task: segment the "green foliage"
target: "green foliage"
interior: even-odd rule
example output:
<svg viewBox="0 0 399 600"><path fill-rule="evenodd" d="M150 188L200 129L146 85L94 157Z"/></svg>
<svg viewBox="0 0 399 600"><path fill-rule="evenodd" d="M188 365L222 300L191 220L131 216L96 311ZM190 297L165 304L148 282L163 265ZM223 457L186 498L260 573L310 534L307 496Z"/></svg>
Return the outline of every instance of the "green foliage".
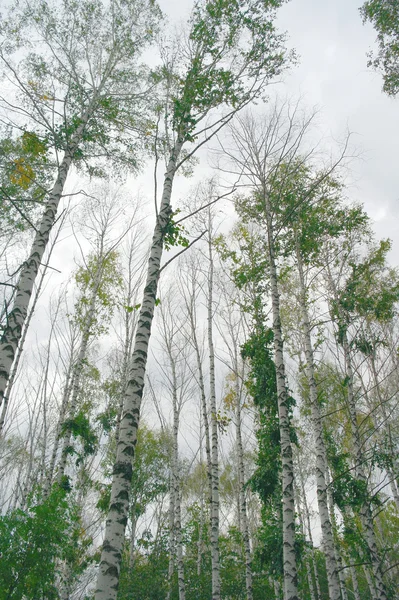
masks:
<svg viewBox="0 0 399 600"><path fill-rule="evenodd" d="M83 451L80 455L71 445L69 453L72 454L79 454L75 464L79 465L82 462L84 457L95 453L98 442L98 438L91 425L87 414L81 410L73 418L65 420L61 429L61 435L65 435L69 430L75 439L79 439L83 446Z"/></svg>
<svg viewBox="0 0 399 600"><path fill-rule="evenodd" d="M397 0L369 0L364 3L360 9L364 22L370 21L377 32L377 40L379 48L377 55L369 54L369 60L368 65L382 72L384 81L383 88L384 92L391 96L395 96L399 90L399 8Z"/></svg>
<svg viewBox="0 0 399 600"><path fill-rule="evenodd" d="M84 332L89 329L89 335L98 335L106 333L111 319L118 301L122 282L122 278L120 270L119 256L116 251L112 251L101 257L91 255L88 259L85 268L80 267L75 274L75 279L79 292L79 296L75 306L74 320ZM124 307L129 311L135 307Z"/></svg>
<svg viewBox="0 0 399 600"><path fill-rule="evenodd" d="M88 565L81 560L90 541L84 536L76 508L63 490L56 487L45 501L39 496L30 498L26 511L17 509L0 518L0 600L54 600L59 597L55 585L58 573L59 561L65 560L76 567L75 576Z"/></svg>
<svg viewBox="0 0 399 600"><path fill-rule="evenodd" d="M15 139L10 132L5 132L5 136L0 141L0 218L1 228L4 233L9 229L25 230L31 223L35 223L40 206L46 193L46 188L49 182L48 164L49 160L46 143L33 132L26 131Z"/></svg>
<svg viewBox="0 0 399 600"><path fill-rule="evenodd" d="M189 24L190 30L189 39L190 49L188 62L184 59L179 61L173 60L173 70L166 66L160 70L158 77L166 83L171 95L171 128L177 132L182 141L194 142L196 125L210 110L226 105L234 110L243 106L252 98L263 94L263 84L281 72L283 68L293 59L293 55L287 53L284 47L285 36L277 34L274 24L275 10L283 4L283 0L233 0L229 2L222 0L196 0Z"/></svg>
<svg viewBox="0 0 399 600"><path fill-rule="evenodd" d="M258 441L258 454L256 460L257 467L250 481L251 488L258 493L263 503L267 503L279 486L281 473L280 438L278 415L276 376L275 366L271 356L270 346L273 340L273 332L269 329L252 335L242 348L242 357L250 360L250 369L246 385L255 405L259 411L259 427L256 433Z"/></svg>
<svg viewBox="0 0 399 600"><path fill-rule="evenodd" d="M364 260L350 263L351 272L346 282L345 288L340 293L339 303L346 316L346 323L340 323L341 327L345 327L351 316L357 316L382 323L391 321L395 314L396 304L399 299L399 275L397 270L388 268L387 263L387 254L391 248L391 240L382 240L378 245L372 248ZM337 306L334 314L339 317L340 312Z"/></svg>
<svg viewBox="0 0 399 600"><path fill-rule="evenodd" d="M328 463L331 469L333 477L332 485L333 497L335 503L343 512L347 506L354 510L358 511L369 499L367 488L367 482L356 479L352 473L350 465L351 456L349 452L340 451L331 433L325 432L325 440L327 453Z"/></svg>
<svg viewBox="0 0 399 600"><path fill-rule="evenodd" d="M170 250L170 248L179 245L183 247L188 247L189 241L185 235L186 233L185 227L175 222L174 217L181 211L179 210L176 211L171 213L167 223L162 231L163 235L164 246L166 250Z"/></svg>
<svg viewBox="0 0 399 600"><path fill-rule="evenodd" d="M136 170L146 145L145 134L151 119L152 97L147 87L150 77L149 70L139 63L140 54L152 41L158 30L160 12L155 0L125 0L114 5L101 0L64 0L57 2L50 0L35 0L27 5L16 1L9 3L0 27L0 33L3 40L2 53L10 68L7 74L16 83L19 102L38 136L52 149L61 152L67 149L72 150L75 165L92 176L101 176L111 160L114 166L113 173L127 166ZM78 140L73 138L86 116L88 120ZM18 72L18 81L13 77Z"/></svg>

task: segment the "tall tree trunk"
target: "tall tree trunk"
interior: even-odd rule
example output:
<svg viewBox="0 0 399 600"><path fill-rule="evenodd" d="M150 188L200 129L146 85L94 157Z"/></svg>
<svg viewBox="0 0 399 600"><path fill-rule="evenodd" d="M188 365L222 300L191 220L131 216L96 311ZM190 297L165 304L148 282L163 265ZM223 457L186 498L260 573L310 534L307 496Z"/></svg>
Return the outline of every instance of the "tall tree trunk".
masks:
<svg viewBox="0 0 399 600"><path fill-rule="evenodd" d="M183 144L182 139L178 139L173 149L168 165L164 183L161 204L154 231L148 264L147 277L136 330L134 347L131 362L129 379L126 392L123 415L120 424L116 460L114 464L110 506L108 513L95 594L95 600L116 600L123 545L128 514L131 488L132 464L137 437L149 344L157 291L163 247L164 232L169 222L171 211L170 205L173 182L176 171L178 158Z"/></svg>
<svg viewBox="0 0 399 600"><path fill-rule="evenodd" d="M281 452L282 464L283 536L284 600L299 600L297 585L297 569L295 551L295 520L293 460L290 433L290 420L286 382L282 331L280 313L280 297L278 287L278 277L275 257L274 236L270 198L265 190L264 195L264 205L267 224L271 296L272 302L274 345L274 356L276 371L276 375Z"/></svg>
<svg viewBox="0 0 399 600"><path fill-rule="evenodd" d="M31 320L35 311L38 300L40 296L46 274L47 274L48 266L58 235L62 227L60 227L53 242L52 243L47 256L47 263L42 270L34 297L34 299L29 309L22 329L23 329L21 337L17 346L11 372L4 391L3 401L0 419L0 436L3 429L7 410L12 390L18 371L19 364L23 351L27 334ZM1 396L0 398L0 407L1 405Z"/></svg>
<svg viewBox="0 0 399 600"><path fill-rule="evenodd" d="M336 563L338 568L338 572L341 594L342 600L348 600L348 596L346 586L343 568L343 561L341 555L339 541L337 534L337 525L335 515L334 504L333 497L330 485L330 475L328 467L325 473L326 484L327 486L327 494L329 510L333 534L334 547L334 551Z"/></svg>
<svg viewBox="0 0 399 600"><path fill-rule="evenodd" d="M183 557L183 549L181 527L181 496L180 487L179 464L178 438L179 428L180 408L178 404L177 389L176 362L172 354L172 347L168 347L172 374L172 390L173 412L173 446L172 469L172 482L174 502L174 523L175 545L178 581L179 600L185 600L185 583Z"/></svg>
<svg viewBox="0 0 399 600"><path fill-rule="evenodd" d="M312 547L304 551L304 559L310 596L310 600L320 600L320 591L318 581L317 569L312 555L313 551L313 541L310 535L310 546ZM301 505L302 495L298 486L296 486L296 501L300 530L303 537L306 538L304 524L305 520L308 521L309 517L307 504L304 503L304 507L306 515L303 515ZM313 571L316 575L315 582L313 580L312 571L313 566ZM301 486L303 490L303 481L301 476ZM308 525L309 532L310 531L309 524ZM315 583L316 581L316 590L315 587Z"/></svg>
<svg viewBox="0 0 399 600"><path fill-rule="evenodd" d="M57 177L47 200L42 218L34 237L29 256L22 265L16 288L16 294L12 308L7 317L7 322L0 341L0 407L3 401L5 391L12 367L21 338L28 314L28 310L35 281L48 243L51 231L55 223L58 209L69 170L80 141L92 112L94 103L100 90L100 88L93 98L88 109L82 117L79 125L69 145L65 151L63 159L58 168Z"/></svg>
<svg viewBox="0 0 399 600"><path fill-rule="evenodd" d="M208 257L209 261L208 284L207 313L208 340L209 358L210 392L211 430L211 473L212 489L210 513L211 530L210 534L211 542L212 582L212 600L220 600L220 572L219 549L219 472L218 449L218 431L215 378L215 357L213 339L213 285L214 269L212 239L212 231L211 216L209 213L209 220Z"/></svg>
<svg viewBox="0 0 399 600"><path fill-rule="evenodd" d="M239 494L240 516L240 525L243 536L245 555L246 589L247 600L253 600L253 595L252 558L251 552L247 511L247 506L245 488L245 476L244 455L242 437L241 393L237 349L236 345L234 345L234 359L236 407L236 440L237 452L238 472Z"/></svg>
<svg viewBox="0 0 399 600"><path fill-rule="evenodd" d="M189 296L184 298L190 326L190 341L194 349L197 367L198 379L198 384L200 392L201 402L202 421L204 425L204 430L208 484L209 490L208 497L208 502L211 503L212 493L212 469L211 450L209 424L208 409L207 405L203 369L200 348L197 334L196 311L195 302L196 304L196 292L195 288L197 282L193 279L192 282L192 289L188 291ZM194 271L193 278L196 276Z"/></svg>
<svg viewBox="0 0 399 600"><path fill-rule="evenodd" d="M324 442L322 418L319 405L317 387L315 377L315 365L311 334L310 322L308 313L305 282L302 257L297 242L296 249L296 254L299 279L300 306L302 315L303 335L306 360L306 372L309 390L316 456L316 479L318 508L322 532L323 548L326 560L327 577L330 600L340 600L341 597L337 564L335 559L333 535L328 506L327 489L325 477L327 466L326 450Z"/></svg>
<svg viewBox="0 0 399 600"><path fill-rule="evenodd" d="M307 533L309 538L311 549L312 549L308 556L309 565L312 565L313 569L313 574L316 587L316 595L319 600L321 598L321 594L319 578L316 562L314 558L314 547L311 523L310 514L306 493L303 473L299 462L298 467L300 486L297 486L298 504L299 507L302 500L304 511L303 519L301 517L301 524L302 534L306 533L303 524L305 520L307 527Z"/></svg>

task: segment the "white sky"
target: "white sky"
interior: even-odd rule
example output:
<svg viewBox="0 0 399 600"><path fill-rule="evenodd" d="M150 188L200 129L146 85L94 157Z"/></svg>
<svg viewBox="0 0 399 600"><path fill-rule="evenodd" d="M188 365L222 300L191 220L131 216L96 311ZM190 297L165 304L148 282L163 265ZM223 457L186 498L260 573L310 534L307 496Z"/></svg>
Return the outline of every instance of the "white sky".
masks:
<svg viewBox="0 0 399 600"><path fill-rule="evenodd" d="M341 138L347 128L355 134L354 141L362 151L362 159L352 164L354 183L349 190L350 198L364 202L369 215L375 220L375 229L379 237L391 237L395 245L393 253L395 264L399 262L398 208L399 148L399 99L391 99L382 93L382 76L367 67L367 52L375 46L376 33L370 24L363 25L358 9L361 4L360 0L293 0L280 9L279 22L282 28L288 31L291 45L300 55L300 63L286 78L285 84L288 94L302 95L309 106L318 105L322 110L320 118L328 134Z"/></svg>

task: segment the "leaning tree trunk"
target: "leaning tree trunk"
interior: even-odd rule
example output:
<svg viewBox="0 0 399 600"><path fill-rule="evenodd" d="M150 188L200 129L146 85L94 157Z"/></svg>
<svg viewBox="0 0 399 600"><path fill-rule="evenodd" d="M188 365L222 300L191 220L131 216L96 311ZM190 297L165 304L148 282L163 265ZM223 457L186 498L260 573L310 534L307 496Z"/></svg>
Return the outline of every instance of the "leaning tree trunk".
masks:
<svg viewBox="0 0 399 600"><path fill-rule="evenodd" d="M327 468L326 450L324 442L322 418L319 405L317 387L315 377L315 366L314 355L311 337L311 329L307 305L305 279L304 277L302 257L297 242L296 254L299 279L300 307L302 315L303 334L306 362L306 373L309 390L316 456L316 473L317 499L322 532L323 548L325 556L329 594L329 600L340 600L341 596L337 564L335 559L333 534L328 506L327 489L325 475Z"/></svg>
<svg viewBox="0 0 399 600"><path fill-rule="evenodd" d="M47 274L48 264L52 254L60 229L59 227L56 237L51 246L47 258L47 262L42 272L35 292L34 299L29 309L22 329L23 329L15 354L11 372L4 391L3 402L0 419L0 435L3 429L9 402L12 390L18 371L18 369L30 323L36 308L37 303L40 296L46 274ZM1 405L1 396L0 398L0 407Z"/></svg>
<svg viewBox="0 0 399 600"><path fill-rule="evenodd" d="M97 93L91 103L89 108L83 116L70 144L65 151L63 159L58 169L58 174L45 206L42 218L36 232L29 256L22 266L16 288L16 294L12 308L7 317L7 322L0 343L0 406L3 401L5 391L17 350L27 318L30 301L34 285L49 239L51 231L55 223L57 212L69 170L73 161L74 156L91 114L93 105L97 97Z"/></svg>
<svg viewBox="0 0 399 600"><path fill-rule="evenodd" d="M283 340L280 313L280 297L278 287L278 277L275 257L274 236L270 200L266 191L264 197L264 204L267 227L270 280L272 307L274 343L274 355L276 374L277 393L282 466L283 528L283 558L284 580L284 600L299 600L297 585L297 569L295 551L295 515L294 492L294 475L292 449L290 435L290 422L288 392L287 394L283 348Z"/></svg>
<svg viewBox="0 0 399 600"><path fill-rule="evenodd" d="M170 205L173 182L177 167L178 158L184 141L179 138L174 147L168 165L165 177L161 204L154 231L148 265L147 276L137 326L129 376L124 404L124 410L119 429L116 460L114 466L110 505L108 513L95 594L95 600L116 600L117 594L123 546L128 515L132 473L132 464L137 436L149 345L161 264L164 234L170 219L171 209Z"/></svg>
<svg viewBox="0 0 399 600"><path fill-rule="evenodd" d="M210 511L211 517L210 521L211 525L211 529L210 533L211 543L212 583L212 600L220 600L220 572L219 549L219 473L218 450L218 430L215 381L215 357L213 339L213 281L214 271L210 216L209 218L208 258L209 262L208 285L207 312L208 330L209 365L210 381L210 399L211 421L211 474L212 490Z"/></svg>

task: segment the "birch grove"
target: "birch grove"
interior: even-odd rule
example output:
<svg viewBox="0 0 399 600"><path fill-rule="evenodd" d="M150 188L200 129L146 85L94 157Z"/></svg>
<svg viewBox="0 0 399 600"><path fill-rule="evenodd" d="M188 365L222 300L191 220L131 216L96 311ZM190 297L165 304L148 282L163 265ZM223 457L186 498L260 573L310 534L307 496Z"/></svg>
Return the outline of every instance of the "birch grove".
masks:
<svg viewBox="0 0 399 600"><path fill-rule="evenodd" d="M383 124L392 104L376 112L377 100L370 82L370 106L357 100L358 127L367 129L361 115L371 109L380 146L365 160L353 134L338 127L329 135L329 113L311 107L307 99L287 99L302 65L328 56L331 74L341 59L337 49L314 48L312 60L303 50L316 32L302 31L298 51L290 50L290 34L305 18L316 23L318 11L279 0L195 0L179 7L150 0L15 0L4 5L0 27L0 295L0 600L264 600L397 600L399 585L399 376L399 276L395 244L382 229L394 223L392 206L386 199L391 169ZM384 74L384 90L394 98L396 12L376 0L364 3L357 18L372 22L378 33L379 54L368 63ZM351 95L361 95L363 72L345 95L349 113ZM342 70L347 74L353 68L356 43ZM336 6L337 15L350 15L347 7ZM339 104L331 93L328 106ZM384 182L377 165L384 164Z"/></svg>

